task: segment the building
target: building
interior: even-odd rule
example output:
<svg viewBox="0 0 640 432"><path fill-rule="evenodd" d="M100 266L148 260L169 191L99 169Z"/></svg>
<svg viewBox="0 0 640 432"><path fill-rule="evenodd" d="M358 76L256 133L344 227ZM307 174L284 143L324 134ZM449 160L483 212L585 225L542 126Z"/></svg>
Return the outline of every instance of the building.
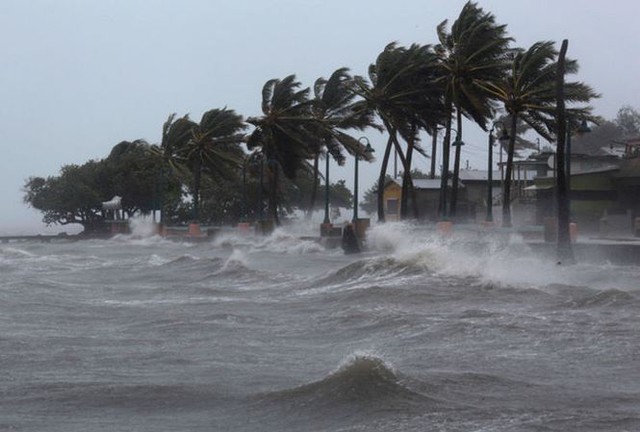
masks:
<svg viewBox="0 0 640 432"><path fill-rule="evenodd" d="M571 154L570 201L571 217L578 225L581 232L595 232L606 233L614 231L628 233L633 230L635 218L640 217L640 138L625 141L624 155L620 156L612 146L604 147L594 154ZM529 191L535 191L536 199L536 223L543 224L545 218L556 217L556 180L553 159L549 164L550 169L547 173L536 178L534 186L528 188Z"/></svg>
<svg viewBox="0 0 640 432"><path fill-rule="evenodd" d="M486 210L488 175L487 171L461 170L459 174L457 211L456 212L456 219L467 222L473 222L479 220L483 220ZM434 222L440 219L439 211L441 179L413 179L420 220ZM383 194L385 216L386 220L391 221L400 220L400 203L402 195L402 179L388 179ZM492 182L494 204L498 200L501 193L500 171L494 171ZM450 201L452 180L450 178L448 192L448 204Z"/></svg>

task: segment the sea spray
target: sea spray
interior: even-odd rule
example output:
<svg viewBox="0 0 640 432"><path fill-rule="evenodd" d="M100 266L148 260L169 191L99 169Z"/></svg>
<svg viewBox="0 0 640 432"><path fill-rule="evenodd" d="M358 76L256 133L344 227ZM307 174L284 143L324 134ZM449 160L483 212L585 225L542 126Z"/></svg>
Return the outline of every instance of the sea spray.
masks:
<svg viewBox="0 0 640 432"><path fill-rule="evenodd" d="M151 237L158 234L158 224L151 219L147 216L135 216L129 220L129 226L131 233L132 237L137 238L144 238Z"/></svg>
<svg viewBox="0 0 640 432"><path fill-rule="evenodd" d="M611 265L605 261L599 265L579 263L573 266L557 266L554 260L535 253L522 237L516 234L502 235L498 233L460 232L450 236L439 236L432 227L397 222L374 226L368 233L367 244L372 250L391 256L399 263L403 263L408 266L421 266L425 269L446 277L469 278L480 285L521 287L523 290L534 286L541 289L549 285L557 284L594 286L599 289L615 288L625 290L634 290L639 288L634 280L635 268L621 268L611 273Z"/></svg>

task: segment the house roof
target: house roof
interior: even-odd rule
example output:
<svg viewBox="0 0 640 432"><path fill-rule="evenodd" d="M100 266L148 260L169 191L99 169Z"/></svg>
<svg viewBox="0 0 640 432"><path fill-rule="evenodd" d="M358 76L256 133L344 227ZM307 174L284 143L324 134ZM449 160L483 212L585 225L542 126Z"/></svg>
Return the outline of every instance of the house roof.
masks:
<svg viewBox="0 0 640 432"><path fill-rule="evenodd" d="M488 175L489 171L477 170L461 170L459 173L459 177L461 181L484 181L484 182L488 181ZM501 176L501 171L492 171L492 180L500 180Z"/></svg>
<svg viewBox="0 0 640 432"><path fill-rule="evenodd" d="M428 190L436 190L440 189L441 183L441 179L437 178L435 179L413 179L413 184L415 189ZM385 183L385 187L392 182L400 186L402 185L402 178L398 179L390 179ZM448 186L451 187L453 183L451 177L448 180ZM459 180L459 187L465 187L463 183Z"/></svg>
<svg viewBox="0 0 640 432"><path fill-rule="evenodd" d="M415 189L440 189L441 183L441 179L414 179L413 182ZM452 180L448 178L448 185L451 186L452 184Z"/></svg>

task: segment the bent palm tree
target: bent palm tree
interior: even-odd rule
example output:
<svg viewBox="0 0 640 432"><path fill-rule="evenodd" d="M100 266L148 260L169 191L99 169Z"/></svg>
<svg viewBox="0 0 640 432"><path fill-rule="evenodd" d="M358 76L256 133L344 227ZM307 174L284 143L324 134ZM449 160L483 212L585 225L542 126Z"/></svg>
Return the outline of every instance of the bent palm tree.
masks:
<svg viewBox="0 0 640 432"><path fill-rule="evenodd" d="M281 169L284 175L290 179L295 179L298 170L305 166L307 160L312 159L320 150L324 144L322 138L325 132L323 123L314 117L312 111L312 103L309 99L309 88L299 90L300 84L296 79L294 74L281 79L273 79L266 82L262 91L262 116L248 118L247 122L255 126L254 131L248 136L247 145L249 150L258 149L267 161L270 172L270 182L269 205L272 216L276 224L280 225L278 214L277 189L279 183L277 170Z"/></svg>
<svg viewBox="0 0 640 432"><path fill-rule="evenodd" d="M519 49L510 52L511 69L503 81L483 83L483 87L496 99L502 103L510 118L509 131L510 138L507 153L507 158L503 197L503 226L508 227L512 225L510 205L511 199L511 176L515 151L518 121L522 120L539 134L550 142L554 140L554 132L556 128L556 99L557 59L558 53L552 41L534 43L528 50ZM565 100L570 103L587 103L598 95L586 84L579 82L565 83ZM591 108L587 106L577 106L567 110L569 117L578 118L589 115ZM565 73L577 73L578 67L576 60L567 60L565 64Z"/></svg>
<svg viewBox="0 0 640 432"><path fill-rule="evenodd" d="M422 152L417 143L417 128L433 123L433 119L441 117L441 94L433 89L435 81L432 76L436 59L430 46L422 46L415 44L408 48L399 47L394 43L388 45L369 68L369 76L370 84L360 77L356 77L354 91L363 99L359 108L365 111L375 111L380 118L389 136L382 160L377 190L378 198L378 220L385 221L383 195L384 185L391 149L395 148L403 166L405 175L404 180L405 191L413 191L411 184L411 153L414 148ZM403 151L399 142L399 135L407 144L407 156ZM409 193L403 193L403 201L408 198ZM414 213L417 218L417 207L414 205Z"/></svg>
<svg viewBox="0 0 640 432"><path fill-rule="evenodd" d="M449 152L451 136L451 117L455 109L457 123L456 128L456 137L457 145L454 163L453 186L451 199L450 214L454 217L456 210L458 181L462 135L462 115L476 122L486 132L488 120L493 117L495 109L491 96L486 90L486 84L498 81L502 79L508 67L505 55L512 39L506 35L506 25L497 25L493 14L485 12L473 2L467 2L448 33L446 29L447 21L443 21L437 28L439 43L436 47L442 70L442 78L445 94L445 105L449 115L446 122L445 138L443 145L443 171L441 189L441 194L445 194L448 181Z"/></svg>
<svg viewBox="0 0 640 432"><path fill-rule="evenodd" d="M200 199L200 192L203 172L215 176L226 176L241 165L244 154L240 145L243 141L244 136L242 132L246 127L241 115L226 109L213 109L204 113L199 123L192 122L187 116L176 119L171 115L164 128L162 147L180 172L190 171L192 176L193 214L194 221L199 221Z"/></svg>
<svg viewBox="0 0 640 432"><path fill-rule="evenodd" d="M322 130L323 134L322 138L327 158L331 155L339 165L343 165L345 160L343 150L352 155L356 155L366 160L371 160L372 156L364 151L364 145L345 131L352 129L361 131L369 127L380 128L374 123L373 112L366 110L357 110L358 103L357 96L353 91L353 78L349 73L347 68L340 68L333 72L329 79L319 78L314 85L314 93L312 114L315 118L323 124ZM314 206L317 187L318 171L318 159L321 154L317 152L314 163L314 184L310 208Z"/></svg>

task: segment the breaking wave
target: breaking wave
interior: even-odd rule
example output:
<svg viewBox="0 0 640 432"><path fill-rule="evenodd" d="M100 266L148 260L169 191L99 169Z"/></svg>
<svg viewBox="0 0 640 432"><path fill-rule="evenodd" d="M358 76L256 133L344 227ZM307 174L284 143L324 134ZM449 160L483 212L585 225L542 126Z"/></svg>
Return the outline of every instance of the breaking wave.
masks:
<svg viewBox="0 0 640 432"><path fill-rule="evenodd" d="M392 368L381 359L377 357L364 354L356 354L349 357L346 362L323 379L291 389L265 394L262 399L304 407L316 408L355 403L360 404L383 404L389 409L402 407L412 403L437 402L427 397L411 390L404 385Z"/></svg>

